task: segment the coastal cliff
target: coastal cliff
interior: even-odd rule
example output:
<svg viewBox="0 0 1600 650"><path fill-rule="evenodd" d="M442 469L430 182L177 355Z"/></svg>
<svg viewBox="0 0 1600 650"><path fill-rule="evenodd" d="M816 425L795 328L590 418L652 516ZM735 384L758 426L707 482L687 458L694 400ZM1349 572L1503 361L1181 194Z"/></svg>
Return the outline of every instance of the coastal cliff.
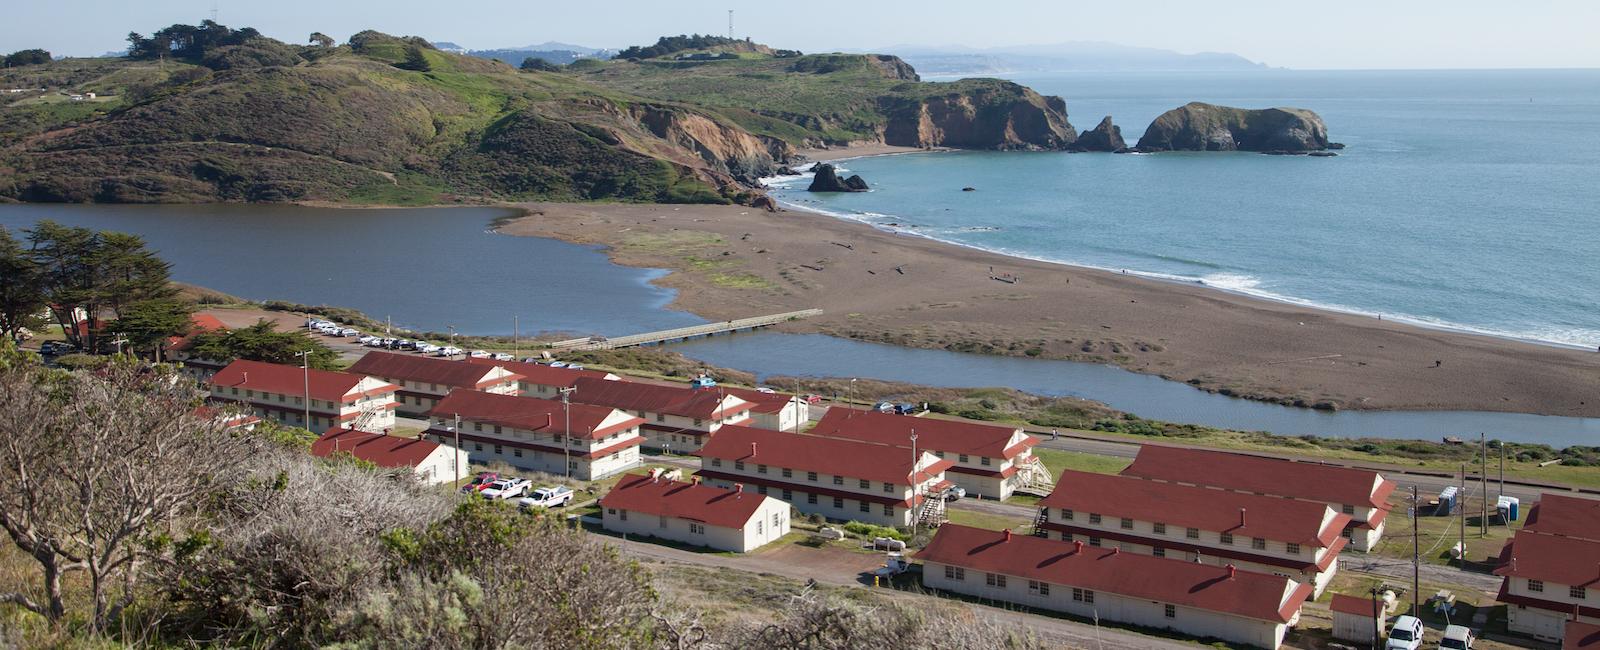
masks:
<svg viewBox="0 0 1600 650"><path fill-rule="evenodd" d="M1082 133L1074 143L1069 147L1069 151L1078 152L1103 152L1122 153L1128 150L1120 128L1113 123L1112 117L1108 115L1093 129Z"/></svg>
<svg viewBox="0 0 1600 650"><path fill-rule="evenodd" d="M1244 109L1193 102L1162 114L1151 123L1134 148L1142 152L1181 151L1259 151L1306 152L1323 151L1329 148L1327 131L1322 118L1310 110L1295 108Z"/></svg>
<svg viewBox="0 0 1600 650"><path fill-rule="evenodd" d="M1028 88L1009 82L1001 82L993 86L917 99L887 98L882 101L884 112L888 119L881 132L881 142L892 146L1012 150L1059 150L1071 145L1078 137L1068 120L1064 99L1057 97L1045 97Z"/></svg>

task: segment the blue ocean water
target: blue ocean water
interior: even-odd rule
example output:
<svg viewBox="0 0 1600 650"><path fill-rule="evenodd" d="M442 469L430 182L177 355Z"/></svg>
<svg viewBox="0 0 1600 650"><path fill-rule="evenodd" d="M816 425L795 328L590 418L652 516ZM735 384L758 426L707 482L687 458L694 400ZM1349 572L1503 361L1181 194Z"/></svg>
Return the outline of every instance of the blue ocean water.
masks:
<svg viewBox="0 0 1600 650"><path fill-rule="evenodd" d="M1337 158L1278 157L1247 153L1181 153L1146 155L966 152L863 158L841 163L873 185L869 194L812 195L803 191L807 179L780 179L775 194L786 203L1014 255L1143 273L1284 300L1496 335L1591 347L1600 345L1600 70L1524 71L1259 71L1236 73L1086 73L1017 77L1016 81L1065 98L1073 124L1083 131L1112 114L1130 146L1159 113L1192 100L1244 107L1299 106L1322 114L1333 140L1349 145Z"/></svg>

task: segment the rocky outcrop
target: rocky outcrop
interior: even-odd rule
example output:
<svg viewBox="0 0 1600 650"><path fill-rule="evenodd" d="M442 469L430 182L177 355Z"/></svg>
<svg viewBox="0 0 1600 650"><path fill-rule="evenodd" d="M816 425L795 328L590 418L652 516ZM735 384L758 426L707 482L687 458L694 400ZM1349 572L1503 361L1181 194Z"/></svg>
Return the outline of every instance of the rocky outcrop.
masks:
<svg viewBox="0 0 1600 650"><path fill-rule="evenodd" d="M1136 150L1143 152L1178 151L1258 151L1306 152L1326 150L1329 145L1326 128L1320 116L1309 110L1295 108L1243 109L1195 102L1166 112L1154 120L1137 143Z"/></svg>
<svg viewBox="0 0 1600 650"><path fill-rule="evenodd" d="M1108 115L1093 129L1080 134L1075 142L1067 148L1071 152L1108 152L1119 153L1128 151L1125 141L1122 136L1120 128L1113 123L1112 117Z"/></svg>
<svg viewBox="0 0 1600 650"><path fill-rule="evenodd" d="M842 180L838 175L836 168L830 164L822 163L815 166L813 181L807 190L811 192L863 192L869 189L867 184L858 174Z"/></svg>
<svg viewBox="0 0 1600 650"><path fill-rule="evenodd" d="M1068 120L1064 99L1057 97L1046 97L1018 84L996 80L967 80L960 83L964 88L918 100L900 97L882 98L879 106L888 119L882 130L882 142L897 146L1005 150L1063 150L1077 140L1077 133Z"/></svg>
<svg viewBox="0 0 1600 650"><path fill-rule="evenodd" d="M631 107L633 117L653 135L674 146L677 151L665 150L653 153L667 157L681 155L683 151L691 152L699 159L680 161L691 166L704 166L715 172L724 173L746 186L758 186L760 178L775 175L781 162L793 157L793 149L785 142L776 138L754 135L743 129L682 108L639 104Z"/></svg>

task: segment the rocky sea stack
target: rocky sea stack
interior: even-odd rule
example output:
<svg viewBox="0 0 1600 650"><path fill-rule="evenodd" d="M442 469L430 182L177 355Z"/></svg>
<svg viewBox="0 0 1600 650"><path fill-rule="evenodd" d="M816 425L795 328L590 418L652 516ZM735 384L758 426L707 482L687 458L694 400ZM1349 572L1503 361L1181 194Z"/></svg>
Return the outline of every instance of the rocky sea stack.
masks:
<svg viewBox="0 0 1600 650"><path fill-rule="evenodd" d="M832 164L821 163L814 168L815 175L811 184L807 190L811 192L863 192L869 189L868 185L858 174L842 180L837 174L836 168Z"/></svg>
<svg viewBox="0 0 1600 650"><path fill-rule="evenodd" d="M1298 153L1327 150L1329 146L1326 128L1320 116L1310 110L1294 108L1244 109L1194 102L1166 112L1153 121L1139 140L1134 150L1142 152L1179 151L1244 151Z"/></svg>
<svg viewBox="0 0 1600 650"><path fill-rule="evenodd" d="M1120 128L1113 123L1112 117L1108 115L1093 129L1080 134L1075 142L1067 148L1071 152L1104 152L1123 153L1129 151L1121 132Z"/></svg>

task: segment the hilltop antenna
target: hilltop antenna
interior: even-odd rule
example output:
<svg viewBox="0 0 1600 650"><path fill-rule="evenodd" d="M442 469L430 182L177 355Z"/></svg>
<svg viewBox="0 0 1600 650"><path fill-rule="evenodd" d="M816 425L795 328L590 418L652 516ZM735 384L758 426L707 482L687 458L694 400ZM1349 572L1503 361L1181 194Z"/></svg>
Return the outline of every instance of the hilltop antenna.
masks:
<svg viewBox="0 0 1600 650"><path fill-rule="evenodd" d="M731 41L734 37L734 10L730 9L728 12L728 37Z"/></svg>
<svg viewBox="0 0 1600 650"><path fill-rule="evenodd" d="M210 12L212 22L214 23L218 22L219 10L219 0L213 0L212 5Z"/></svg>

